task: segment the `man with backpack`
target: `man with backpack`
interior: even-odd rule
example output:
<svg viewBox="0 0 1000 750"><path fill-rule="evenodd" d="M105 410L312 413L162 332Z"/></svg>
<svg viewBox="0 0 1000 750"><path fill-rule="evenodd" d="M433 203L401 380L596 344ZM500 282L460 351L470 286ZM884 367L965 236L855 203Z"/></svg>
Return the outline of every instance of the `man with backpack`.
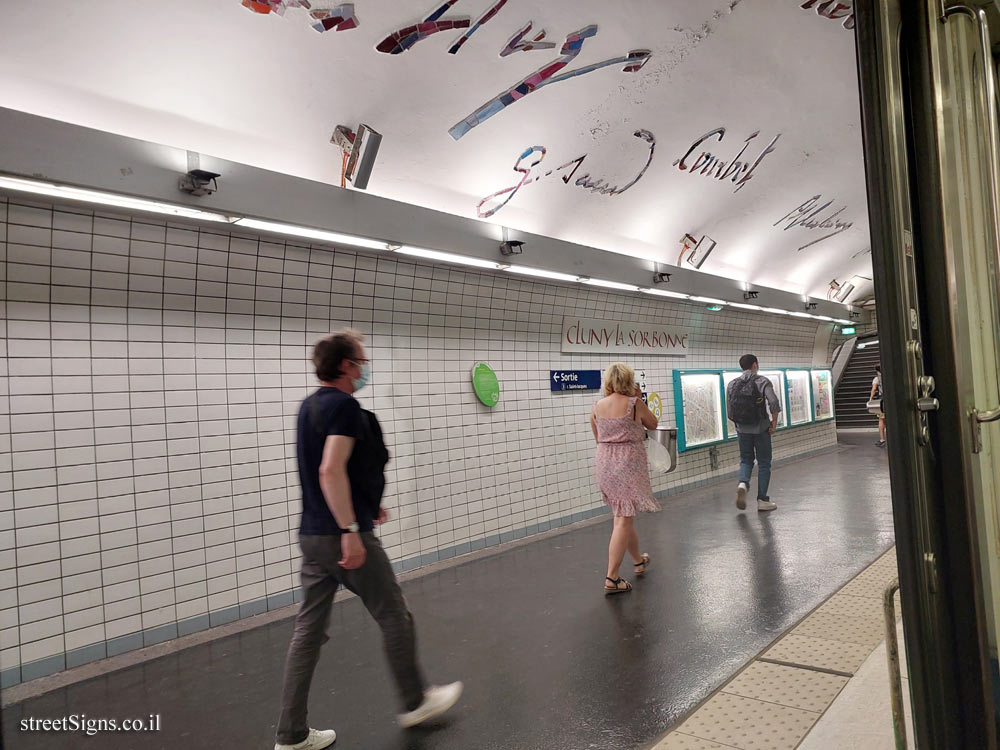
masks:
<svg viewBox="0 0 1000 750"><path fill-rule="evenodd" d="M340 585L356 594L382 630L384 646L404 709L396 718L401 727L411 727L441 715L456 703L463 689L460 681L443 687L427 687L417 662L414 622L374 527L388 519L380 504L385 485L384 468L389 458L376 416L362 408L353 395L368 382L369 365L360 334L346 330L319 341L314 348L313 361L320 387L301 404L297 422L297 455L302 494L300 544L303 554L301 577L304 598L300 606L286 660L282 706L276 734L275 750L322 750L337 740L335 731L310 729L306 720L310 684L326 635L335 593ZM343 668L359 655L340 661Z"/></svg>
<svg viewBox="0 0 1000 750"><path fill-rule="evenodd" d="M729 383L726 393L727 411L728 418L736 424L741 459L736 504L738 509L744 510L755 460L759 466L757 510L762 512L775 510L778 506L769 499L767 493L771 474L772 446L771 435L775 432L780 411L780 403L768 378L758 374L759 366L757 357L752 354L745 354L738 360L743 371L740 376Z"/></svg>

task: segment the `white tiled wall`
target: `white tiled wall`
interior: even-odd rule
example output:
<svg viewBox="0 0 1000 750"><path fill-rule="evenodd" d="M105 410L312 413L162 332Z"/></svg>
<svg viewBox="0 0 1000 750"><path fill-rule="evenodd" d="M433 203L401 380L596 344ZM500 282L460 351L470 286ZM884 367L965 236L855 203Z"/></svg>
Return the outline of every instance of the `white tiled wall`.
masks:
<svg viewBox="0 0 1000 750"><path fill-rule="evenodd" d="M392 453L386 502L396 518L382 529L389 556L409 567L543 529L600 509L592 468L593 445L587 420L594 394L550 394L548 369L601 368L612 357L559 354L560 322L566 312L692 327L694 352L684 362L650 356L631 360L666 403L665 423L673 423L672 368L733 367L740 354L753 350L765 366L810 366L816 325L808 321L702 308L644 297L371 256L324 247L304 247L226 231L49 206L0 197L0 610L0 663L8 684L292 602L297 576L298 491L294 451L294 413L314 384L308 361L312 342L333 329L349 324L367 334L374 384L358 395L381 419ZM731 444L721 449L719 470L712 470L708 450L683 454L678 471L656 481L657 490L677 489L732 472L737 454ZM830 423L778 435L777 458L823 449L836 441ZM481 359L493 365L501 379L502 401L493 411L479 405L470 388L470 368Z"/></svg>

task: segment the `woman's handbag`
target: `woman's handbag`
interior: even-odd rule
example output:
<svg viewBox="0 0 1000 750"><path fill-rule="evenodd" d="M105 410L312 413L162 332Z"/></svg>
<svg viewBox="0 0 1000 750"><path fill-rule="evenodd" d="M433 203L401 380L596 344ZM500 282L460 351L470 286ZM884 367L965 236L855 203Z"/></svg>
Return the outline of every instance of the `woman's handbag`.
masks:
<svg viewBox="0 0 1000 750"><path fill-rule="evenodd" d="M882 398L875 398L877 399L872 399L867 402L866 407L869 413L876 415L882 414Z"/></svg>
<svg viewBox="0 0 1000 750"><path fill-rule="evenodd" d="M671 461L668 450L656 440L651 438L647 438L646 445L648 464L650 471L654 474L666 473L670 468Z"/></svg>

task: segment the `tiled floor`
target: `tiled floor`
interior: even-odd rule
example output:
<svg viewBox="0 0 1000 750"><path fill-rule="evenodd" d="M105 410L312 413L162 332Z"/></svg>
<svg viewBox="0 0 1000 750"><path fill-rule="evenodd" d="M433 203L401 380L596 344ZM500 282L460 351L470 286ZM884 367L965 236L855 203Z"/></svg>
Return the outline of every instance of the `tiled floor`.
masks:
<svg viewBox="0 0 1000 750"><path fill-rule="evenodd" d="M889 750L893 748L891 714L888 708L888 675L885 656L882 593L896 576L896 560L894 547L816 610L710 698L661 742L653 750L729 750L790 750L807 747L817 750L854 747L876 750L882 746L868 742L885 734L871 727L888 728ZM849 708L840 708L842 694Z"/></svg>
<svg viewBox="0 0 1000 750"><path fill-rule="evenodd" d="M895 750L896 746L893 731L885 644L883 643L868 658L826 712L815 725L799 746L798 750L830 750L834 748L862 748L866 750ZM913 748L914 736L905 659L901 653L902 663L904 708L908 743ZM897 632L901 650L903 646L901 623Z"/></svg>
<svg viewBox="0 0 1000 750"><path fill-rule="evenodd" d="M456 710L438 725L405 733L392 722L397 705L377 629L356 598L336 603L311 694L310 719L314 726L336 728L340 750L626 750L648 746L894 543L885 454L865 436L844 439L838 451L776 467L770 493L780 506L776 513L737 512L732 480L665 499L663 512L642 518L637 526L643 549L651 553L654 565L630 595L607 598L601 593L610 521L587 525L425 574L402 584L417 623L421 658L431 680L464 679L467 690ZM284 657L293 624L287 619L185 649L18 702L3 709L4 739L20 750L51 748L52 734L15 732L21 718L80 715L121 718L161 714L163 730L142 736L142 750L206 750L272 747ZM675 733L664 747L748 747L778 750L797 741L819 716L817 705L837 689L840 676L802 669L796 696L776 686L782 666L759 661L711 704L729 716L725 728L699 727L703 740ZM135 737L113 733L57 738L83 750L136 750ZM749 718L766 717L777 744L749 736ZM852 670L864 660L862 644L814 639L857 655ZM803 662L812 655L788 652L787 660Z"/></svg>

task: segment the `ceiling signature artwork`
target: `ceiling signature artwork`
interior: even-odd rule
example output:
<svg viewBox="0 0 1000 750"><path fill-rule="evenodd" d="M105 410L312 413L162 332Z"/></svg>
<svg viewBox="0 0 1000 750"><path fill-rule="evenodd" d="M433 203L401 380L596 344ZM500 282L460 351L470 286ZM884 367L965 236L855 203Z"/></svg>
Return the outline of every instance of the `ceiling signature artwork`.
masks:
<svg viewBox="0 0 1000 750"><path fill-rule="evenodd" d="M448 50L449 54L456 54L472 35L492 19L506 4L509 0L499 0L490 8L470 27L468 31L453 44Z"/></svg>
<svg viewBox="0 0 1000 750"><path fill-rule="evenodd" d="M436 33L454 29L469 28L472 24L471 17L463 17L445 20L440 20L443 15L460 0L449 0L440 6L418 24L407 26L391 33L375 46L377 51L388 54L400 54L411 48L419 42ZM460 46L463 37L455 44Z"/></svg>
<svg viewBox="0 0 1000 750"><path fill-rule="evenodd" d="M849 0L846 3L835 0L807 0L799 6L803 9L814 9L819 16L834 20L839 20L843 19L843 27L846 29L854 29L855 25L855 16L853 10L853 3Z"/></svg>
<svg viewBox="0 0 1000 750"><path fill-rule="evenodd" d="M845 222L838 218L847 209L847 205L821 218L819 217L836 201L830 200L818 206L822 195L815 195L777 221L773 226L788 222L782 231L787 231L794 228L803 228L809 230L835 230L799 247L797 251L802 251L849 229L853 226L855 222Z"/></svg>
<svg viewBox="0 0 1000 750"><path fill-rule="evenodd" d="M691 175L697 172L721 181L728 180L736 184L735 192L741 190L752 178L754 172L766 156L775 151L775 145L781 136L779 132L763 150L752 165L748 162L739 161L749 146L751 141L759 135L760 131L756 131L745 139L744 146L736 156L728 163L707 151L702 151L693 164L688 165L687 160L696 149L709 138L716 137L721 142L725 136L726 128L720 127L709 132L698 138L681 158L672 163L681 171L690 170Z"/></svg>
<svg viewBox="0 0 1000 750"><path fill-rule="evenodd" d="M558 167L532 177L532 170L544 160L548 150L540 146L534 146L525 150L519 157L512 169L522 175L518 184L498 191L482 199L477 205L477 215L481 218L489 218L509 203L516 193L523 187L560 172L575 164L571 172L559 176L567 185L587 157L585 154ZM592 179L588 172L576 179L575 185L602 195L620 195L636 184L645 174L653 159L656 141L655 137L650 131L641 129L634 132L633 136L649 143L647 160L637 175L622 187L617 185L611 186L604 178ZM502 202L490 208L483 208L486 204L506 195ZM522 163L535 154L539 157L526 166Z"/></svg>
<svg viewBox="0 0 1000 750"><path fill-rule="evenodd" d="M524 42L523 39L533 29L533 21L529 21L526 25L519 30L505 45L499 53L500 57L505 57L517 52L525 52L535 50L552 49L557 45L553 42L544 42L547 33L543 28L530 42Z"/></svg>
<svg viewBox="0 0 1000 750"><path fill-rule="evenodd" d="M605 67L624 64L623 73L633 73L642 69L651 56L651 51L643 49L630 50L625 56L614 58L579 68L556 75L580 54L586 39L596 36L599 28L595 25L590 25L567 36L566 40L560 52L560 57L514 85L506 91L487 102L449 129L449 134L457 141L473 129L520 99L548 85L586 74Z"/></svg>
<svg viewBox="0 0 1000 750"><path fill-rule="evenodd" d="M354 6L352 2L328 9L316 9L310 11L310 16L315 22L313 28L322 33L330 30L343 31L349 30L357 27L358 22L354 14Z"/></svg>
<svg viewBox="0 0 1000 750"><path fill-rule="evenodd" d="M309 0L242 0L242 5L253 12L264 15L273 13L282 17L288 8L300 8L309 9L311 6Z"/></svg>
<svg viewBox="0 0 1000 750"><path fill-rule="evenodd" d="M368 191L372 195L470 219L499 222L510 229L668 265L677 264L676 236L709 237L718 243L700 270L758 286L824 296L830 280L872 276L858 97L851 0L594 0L547 0L543 3L494 0L223 0L150 5L162 45L144 44L141 20L120 12L121 0L89 0L75 32L46 24L42 8L70 7L79 0L48 0L42 7L30 2L0 25L0 81L5 107L156 143L183 144L202 154L334 186L340 184L342 161L327 141L331 123L369 123L385 136ZM194 26L214 41L211 63L166 51L189 45ZM253 51L284 61L246 76L245 56ZM147 73L145 85L115 64L116 57ZM181 102L198 101L199 116L192 119ZM84 40L99 40L104 54L96 54ZM862 281L852 295L860 299L870 292ZM310 75L287 77L288 69L310 71Z"/></svg>

